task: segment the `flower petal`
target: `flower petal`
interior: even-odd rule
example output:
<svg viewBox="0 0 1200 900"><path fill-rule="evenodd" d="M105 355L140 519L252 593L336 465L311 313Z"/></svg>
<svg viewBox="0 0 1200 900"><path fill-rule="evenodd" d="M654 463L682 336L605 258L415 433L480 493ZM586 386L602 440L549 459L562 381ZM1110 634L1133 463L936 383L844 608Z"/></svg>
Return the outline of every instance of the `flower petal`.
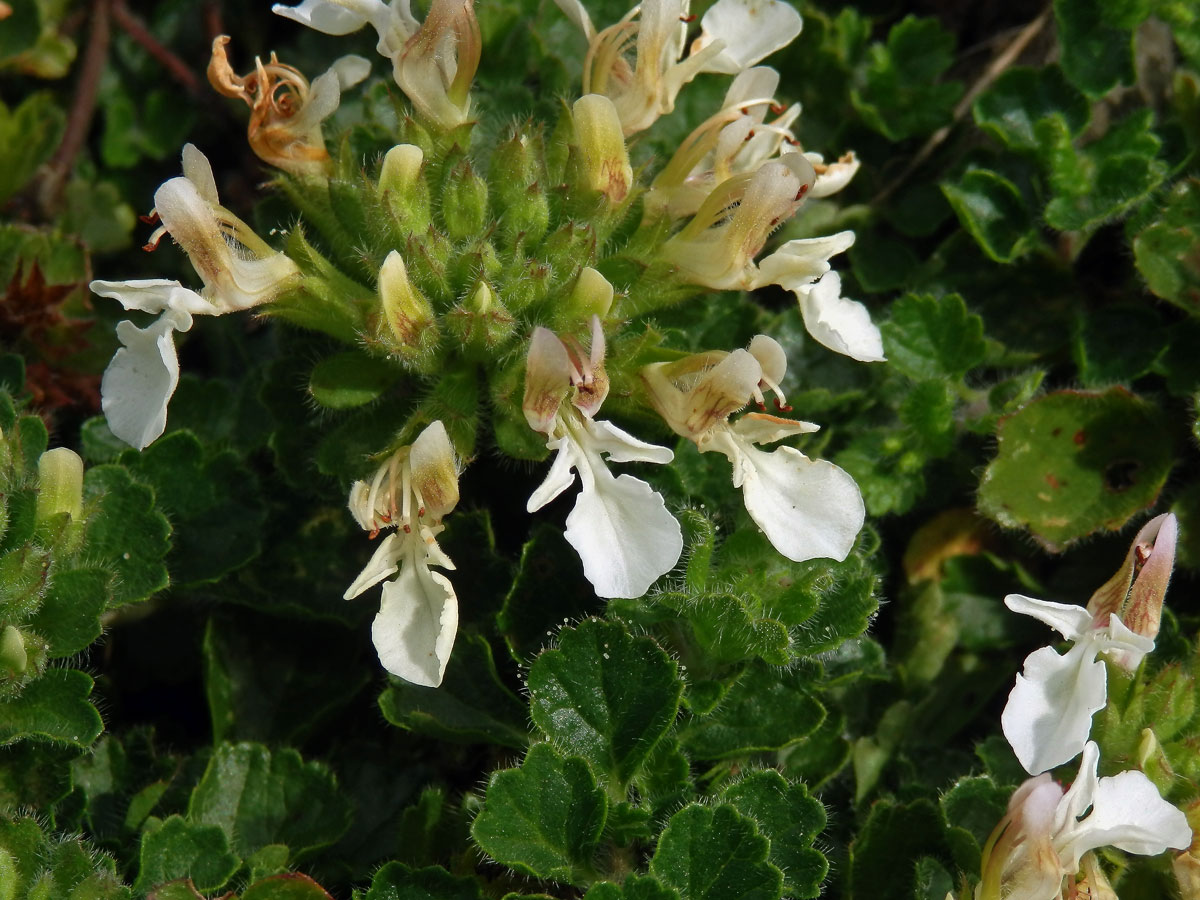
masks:
<svg viewBox="0 0 1200 900"><path fill-rule="evenodd" d="M350 54L339 58L332 65L329 70L337 74L340 90L343 92L365 80L369 76L371 68L371 62L364 57L354 54Z"/></svg>
<svg viewBox="0 0 1200 900"><path fill-rule="evenodd" d="M1163 799L1154 785L1144 773L1132 769L1110 777L1100 778L1094 795L1092 812L1079 825L1079 834L1070 846L1072 861L1087 850L1105 846L1113 846L1131 853L1143 855L1157 855L1168 848L1186 849L1192 841L1192 831L1183 812Z"/></svg>
<svg viewBox="0 0 1200 900"><path fill-rule="evenodd" d="M680 525L666 508L663 498L645 482L626 474L614 479L604 466L593 467L593 479L584 478L584 488L566 522L566 537L581 557L585 574L599 596L605 598L634 598L642 596L657 579L675 566L682 551L683 543Z"/></svg>
<svg viewBox="0 0 1200 900"><path fill-rule="evenodd" d="M168 309L185 311L191 315L219 314L219 310L199 294L184 287L177 281L157 279L144 279L119 282L93 280L88 287L99 296L118 300L126 310L158 313Z"/></svg>
<svg viewBox="0 0 1200 900"><path fill-rule="evenodd" d="M117 335L123 345L114 355L102 378L101 387L101 403L111 431L120 439L141 450L163 433L166 424L168 403L178 383L179 370L173 335L174 330L186 331L192 323L189 313L167 310L155 323L142 330L129 321L118 322Z"/></svg>
<svg viewBox="0 0 1200 900"><path fill-rule="evenodd" d="M598 421L586 419L583 427L591 439L590 444L592 449L606 454L612 462L647 462L661 464L670 463L674 457L673 451L668 448L646 442L636 438L606 421Z"/></svg>
<svg viewBox="0 0 1200 900"><path fill-rule="evenodd" d="M527 512L533 513L545 506L573 484L575 480L572 470L576 468L579 458L579 452L575 444L565 437L550 440L546 443L547 448L558 452L546 477L540 486L536 489L527 502Z"/></svg>
<svg viewBox="0 0 1200 900"><path fill-rule="evenodd" d="M1040 774L1070 760L1083 750L1089 734L1093 714L1106 704L1106 671L1103 663L1096 660L1097 645L1094 640L1084 639L1073 645L1066 655L1061 656L1051 647L1042 648L1027 656L1001 718L1003 732L1024 768L1032 774Z"/></svg>
<svg viewBox="0 0 1200 900"><path fill-rule="evenodd" d="M780 0L718 0L704 15L701 21L702 35L693 43L692 54L718 39L724 41L725 47L718 55L707 62L704 71L728 74L736 74L790 43L801 32L802 22L800 14L789 4Z"/></svg>
<svg viewBox="0 0 1200 900"><path fill-rule="evenodd" d="M388 534L381 542L367 564L343 594L343 599L352 599L395 573L399 567L399 561L404 554L406 541L415 539L410 535L394 532Z"/></svg>
<svg viewBox="0 0 1200 900"><path fill-rule="evenodd" d="M198 193L205 202L214 205L219 205L219 199L214 176L210 163L206 155L193 144L189 143L184 145L182 152L182 167L183 177L192 183Z"/></svg>
<svg viewBox="0 0 1200 900"><path fill-rule="evenodd" d="M435 688L441 684L455 639L458 625L458 603L453 587L444 575L430 570L426 561L410 558L402 568L399 576L384 585L381 609L372 622L372 639L382 665L389 672L414 684Z"/></svg>
<svg viewBox="0 0 1200 900"><path fill-rule="evenodd" d="M829 558L840 561L846 558L864 522L865 506L857 485L848 473L828 461L812 460L792 447L779 447L768 454L743 441L738 441L743 454L741 461L741 483L746 509L773 545L782 555L796 562L817 558Z"/></svg>
<svg viewBox="0 0 1200 900"><path fill-rule="evenodd" d="M1114 846L1125 851L1142 855L1156 855L1168 848L1184 849L1191 843L1192 833L1184 813L1162 799L1153 783L1140 771L1124 771L1113 777L1097 778L1099 751L1095 742L1087 741L1078 776L1057 809L1054 822L1055 846L1066 872L1077 872L1082 854L1103 846ZM1092 812L1083 818L1079 818L1090 808Z"/></svg>
<svg viewBox="0 0 1200 900"><path fill-rule="evenodd" d="M759 273L751 287L759 287L774 283L788 290L796 291L801 287L809 284L830 271L829 258L846 251L855 243L854 231L843 231L836 234L814 238L788 241L772 254L761 260L758 266Z"/></svg>
<svg viewBox="0 0 1200 900"><path fill-rule="evenodd" d="M1078 641L1093 628L1092 616L1085 608L1075 605L1045 601L1018 594L1009 594L1004 599L1005 605L1014 612L1035 618L1059 632L1063 637L1073 641Z"/></svg>
<svg viewBox="0 0 1200 900"><path fill-rule="evenodd" d="M340 3L333 0L305 0L293 8L279 3L272 6L272 12L307 26L323 33L333 35L345 35L360 29L372 19L384 5L380 0L344 0Z"/></svg>
<svg viewBox="0 0 1200 900"><path fill-rule="evenodd" d="M862 303L841 297L841 282L838 273L830 271L814 284L796 290L806 329L815 340L830 349L862 362L885 361L880 331L871 320L869 313Z"/></svg>

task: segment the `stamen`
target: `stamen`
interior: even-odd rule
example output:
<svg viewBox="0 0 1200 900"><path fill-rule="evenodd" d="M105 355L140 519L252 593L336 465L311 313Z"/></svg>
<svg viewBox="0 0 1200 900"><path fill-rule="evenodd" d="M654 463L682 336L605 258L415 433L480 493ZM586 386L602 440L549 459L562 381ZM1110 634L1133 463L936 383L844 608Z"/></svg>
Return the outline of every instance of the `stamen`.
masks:
<svg viewBox="0 0 1200 900"><path fill-rule="evenodd" d="M795 197L795 201L799 201L802 200L808 191L810 186L807 184L801 184L801 185Z"/></svg>
<svg viewBox="0 0 1200 900"><path fill-rule="evenodd" d="M147 252L152 252L156 250L163 237L168 233L165 226L161 226L152 233L148 242L144 244L142 249Z"/></svg>
<svg viewBox="0 0 1200 900"><path fill-rule="evenodd" d="M696 14L691 14L679 17L681 22L689 24L693 22L698 18Z"/></svg>
<svg viewBox="0 0 1200 900"><path fill-rule="evenodd" d="M769 108L773 115L780 115L786 111L787 107L777 102L772 102Z"/></svg>
<svg viewBox="0 0 1200 900"><path fill-rule="evenodd" d="M411 511L413 490L411 479L411 468L406 459L401 470L401 479L402 501L401 514L403 521L403 528L406 533L411 533Z"/></svg>
<svg viewBox="0 0 1200 900"><path fill-rule="evenodd" d="M141 222L151 225L156 225L161 221L158 213L156 209L152 209L148 215L139 215L138 217Z"/></svg>

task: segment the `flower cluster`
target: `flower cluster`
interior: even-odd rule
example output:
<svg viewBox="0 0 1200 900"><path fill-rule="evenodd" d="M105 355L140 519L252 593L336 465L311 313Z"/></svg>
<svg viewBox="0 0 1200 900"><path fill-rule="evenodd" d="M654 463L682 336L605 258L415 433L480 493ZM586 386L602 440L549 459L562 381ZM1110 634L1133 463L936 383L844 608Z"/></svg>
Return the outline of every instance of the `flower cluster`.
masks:
<svg viewBox="0 0 1200 900"><path fill-rule="evenodd" d="M1010 800L1007 812L984 849L981 878L974 900L1047 900L1084 895L1116 897L1092 851L1107 845L1140 855L1157 855L1169 848L1186 849L1193 840L1185 813L1165 801L1144 772L1129 769L1111 777L1098 778L1099 748L1089 737L1092 715L1106 705L1106 668L1099 655L1131 672L1153 648L1163 600L1173 564L1177 527L1175 516L1167 513L1151 520L1138 532L1119 572L1094 594L1087 609L1013 594L1004 599L1009 609L1041 620L1073 642L1064 656L1047 646L1027 657L1002 717L1003 730L1022 765L1033 777L1022 784ZM1066 792L1050 777L1049 770L1083 753L1077 778Z"/></svg>
<svg viewBox="0 0 1200 900"><path fill-rule="evenodd" d="M303 213L288 237L288 255L274 250L218 203L214 176L203 155L190 144L184 151L184 177L167 181L154 197L162 225L151 244L168 233L185 249L205 286L198 294L173 281L93 282L95 292L160 317L147 328L120 323L122 344L103 379L104 408L115 435L141 449L162 433L179 373L172 334L190 329L194 315L214 315L273 303L273 314L332 335L410 379L414 394L442 383L490 387L497 447L522 459L553 450L549 473L526 504L532 514L580 482L564 531L598 597L638 598L675 567L684 548L681 528L664 496L633 474L610 474L609 464L671 464L673 451L635 437L598 416L615 372L624 401L658 415L669 432L726 456L750 517L784 557L846 559L865 521L862 495L846 471L787 446L762 447L817 430L814 424L740 409L773 391L783 412L786 351L771 337L759 334L747 348L686 355L662 346L653 357L605 353L610 340L639 325L649 312L711 290L751 290L774 283L794 292L809 333L824 346L862 361L883 360L881 335L860 303L844 298L829 259L852 245L853 233L789 242L760 259L770 235L810 197L826 197L846 186L859 166L852 152L831 163L802 148L793 131L800 109L778 104L779 73L756 64L800 34L801 16L783 0L716 0L690 41L688 0L648 0L599 32L578 0L558 2L587 40L582 95L566 108L549 146L540 128L520 125L494 151L488 179L477 174L470 145L474 116L470 91L483 47L472 0L433 0L423 23L403 0L305 0L274 12L327 34L342 35L370 26L412 111L371 179L333 178L363 160L332 160L323 129L347 88L367 77L371 65L361 57L345 56L312 82L273 55L239 76L229 61L224 35L213 42L208 78L219 93L247 103L249 146L279 173L274 182ZM454 568L435 540L458 497L457 470L472 452L479 398L456 420L452 444L439 404L415 407L369 479L353 484L351 514L372 535L391 529L346 597L384 581L382 607L371 629L382 664L390 672L421 686L441 683L457 627L457 597L444 571ZM647 184L631 162L626 140L672 111L685 84L702 72L733 76L720 109L692 132ZM605 257L636 256L631 280L609 281ZM304 235L308 226L325 235L314 247Z"/></svg>

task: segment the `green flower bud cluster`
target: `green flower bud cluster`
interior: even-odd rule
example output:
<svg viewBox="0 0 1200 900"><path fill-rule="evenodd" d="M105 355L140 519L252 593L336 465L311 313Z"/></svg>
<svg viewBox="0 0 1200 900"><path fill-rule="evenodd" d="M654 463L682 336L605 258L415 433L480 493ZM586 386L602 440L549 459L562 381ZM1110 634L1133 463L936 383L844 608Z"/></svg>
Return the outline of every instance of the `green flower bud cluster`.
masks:
<svg viewBox="0 0 1200 900"><path fill-rule="evenodd" d="M380 447L381 455L409 442L430 420L446 417L445 398L451 398L451 417L464 421L454 439L458 451L470 454L478 426L475 410L491 408L496 443L507 454L523 458L544 456L544 439L529 430L521 411L526 343L535 327L583 335L592 317L599 316L607 332L618 331L633 310L640 314L701 292L677 279L671 266L657 259L662 223L644 215L639 201L647 187L636 184L618 128L615 148L588 137L595 114L583 100L564 112L550 134L534 123L517 124L486 153L472 140L471 124L435 136L410 117L404 121L398 142L373 163L357 169L347 143L329 181L281 174L277 184L301 212L304 225L292 230L286 248L304 276L267 311L358 346L368 357L385 358L431 384L427 402L415 408L409 422L398 422L394 447ZM614 382L632 384L646 348L639 340L636 357L615 346L606 363Z"/></svg>

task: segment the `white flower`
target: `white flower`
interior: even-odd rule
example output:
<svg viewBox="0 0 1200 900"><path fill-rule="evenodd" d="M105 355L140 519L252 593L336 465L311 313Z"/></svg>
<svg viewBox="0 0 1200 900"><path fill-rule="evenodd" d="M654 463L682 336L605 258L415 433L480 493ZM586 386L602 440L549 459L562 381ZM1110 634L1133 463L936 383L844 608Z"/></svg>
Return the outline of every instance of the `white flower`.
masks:
<svg viewBox="0 0 1200 900"><path fill-rule="evenodd" d="M547 448L557 453L545 480L529 499L527 510L534 513L573 485L577 471L582 489L568 518L565 536L581 557L585 575L601 598L630 598L642 596L659 577L674 567L683 548L680 525L666 508L663 498L646 483L625 473L615 478L609 471L603 456L614 462L669 463L673 458L672 450L642 442L607 422L592 419L607 394L608 385L603 371L604 343L598 317L593 317L592 346L587 354L573 337L561 339L545 328L537 328L533 334L527 361L524 413L532 428L547 435Z"/></svg>
<svg viewBox="0 0 1200 900"><path fill-rule="evenodd" d="M1133 854L1152 856L1171 848L1182 849L1191 844L1192 832L1182 811L1163 800L1152 782L1141 771L1125 771L1111 777L1097 778L1099 752L1095 742L1086 742L1077 779L1066 792L1046 772L1023 783L1011 798L1006 816L998 824L986 846L982 863L982 879L975 892L976 900L1054 900L1061 895L1063 877L1079 872L1086 853L1109 845Z"/></svg>
<svg viewBox="0 0 1200 900"><path fill-rule="evenodd" d="M614 101L626 136L648 128L658 117L672 111L680 89L702 71L735 74L789 43L800 31L801 18L794 8L778 0L718 0L702 18L702 33L685 58L689 0L646 0L614 25L597 33L580 0L555 0L568 17L581 28L590 45L584 62L583 93L602 93Z"/></svg>
<svg viewBox="0 0 1200 900"><path fill-rule="evenodd" d="M827 461L810 459L794 448L784 446L767 453L755 446L818 430L818 425L756 413L746 414L731 424L728 417L753 399L763 406L763 386L776 393L780 407L788 409L778 386L786 371L786 358L780 345L766 335L757 335L746 350L698 354L673 363L656 363L642 369L651 401L673 430L693 441L701 452L715 451L727 455L733 466L733 486L741 488L748 513L780 553L796 562L817 558L846 559L865 518L865 506L857 485L848 473Z"/></svg>
<svg viewBox="0 0 1200 900"><path fill-rule="evenodd" d="M274 299L299 272L293 261L271 249L246 224L219 205L213 173L206 157L190 143L183 148L183 177L172 178L155 192L156 212L162 223L145 249L153 249L167 232L182 246L205 285L200 294L183 287L179 282L156 279L115 282L95 280L89 286L97 295L119 300L126 310L161 314L158 320L144 329L125 321L118 324L117 334L123 346L115 354L101 381L102 406L113 434L141 450L164 432L169 399L177 386L179 371L172 333L190 330L194 315L219 315L256 306Z"/></svg>
<svg viewBox="0 0 1200 900"><path fill-rule="evenodd" d="M377 470L372 482L357 481L351 488L349 507L357 522L374 536L384 527L397 528L384 539L368 563L343 596L350 600L393 575L397 577L384 584L382 605L372 624L372 637L381 663L386 670L414 684L436 688L441 683L455 639L458 625L458 602L452 585L444 575L430 570L432 565L453 571L454 565L437 544L436 537L445 528L440 522L458 501L457 464L444 424L437 420L425 428L410 447L402 448Z"/></svg>
<svg viewBox="0 0 1200 900"><path fill-rule="evenodd" d="M810 336L829 349L863 362L885 361L881 334L870 318L870 314L862 303L841 296L841 281L838 272L829 271L814 283L797 287L794 291L799 301L803 321Z"/></svg>
<svg viewBox="0 0 1200 900"><path fill-rule="evenodd" d="M1106 624L1098 625L1086 608L1010 594L1003 601L1013 611L1039 619L1074 643L1062 657L1049 645L1027 656L1022 673L1018 675L1002 717L1002 728L1019 761L1030 774L1042 773L1075 757L1083 748L1089 733L1093 714L1104 707L1106 700L1106 668L1096 657L1101 653L1121 652L1137 662L1155 646L1153 640L1128 630L1116 614L1110 614Z"/></svg>
<svg viewBox="0 0 1200 900"><path fill-rule="evenodd" d="M183 176L169 179L154 194L155 206L151 214L162 221L146 248L151 249L168 233L184 250L205 285L201 293L218 314L255 307L275 298L291 279L300 274L297 266L285 255L271 248L246 224L220 205L212 169L205 155L192 144L186 144L182 154Z"/></svg>
<svg viewBox="0 0 1200 900"><path fill-rule="evenodd" d="M800 14L789 4L780 0L719 0L705 12L701 20L701 34L692 44L691 53L696 54L711 45L718 43L723 45L721 52L707 62L704 71L728 74L736 74L791 43L801 33L802 21Z"/></svg>
<svg viewBox="0 0 1200 900"><path fill-rule="evenodd" d="M482 40L472 0L434 0L424 23L418 22L412 13L409 0L394 0L389 6L380 0L306 0L294 8L278 4L271 7L275 13L328 34L345 35L370 24L378 34L377 52L391 60L395 80L420 113L440 128L449 130L468 121L470 109L469 90L479 63Z"/></svg>

